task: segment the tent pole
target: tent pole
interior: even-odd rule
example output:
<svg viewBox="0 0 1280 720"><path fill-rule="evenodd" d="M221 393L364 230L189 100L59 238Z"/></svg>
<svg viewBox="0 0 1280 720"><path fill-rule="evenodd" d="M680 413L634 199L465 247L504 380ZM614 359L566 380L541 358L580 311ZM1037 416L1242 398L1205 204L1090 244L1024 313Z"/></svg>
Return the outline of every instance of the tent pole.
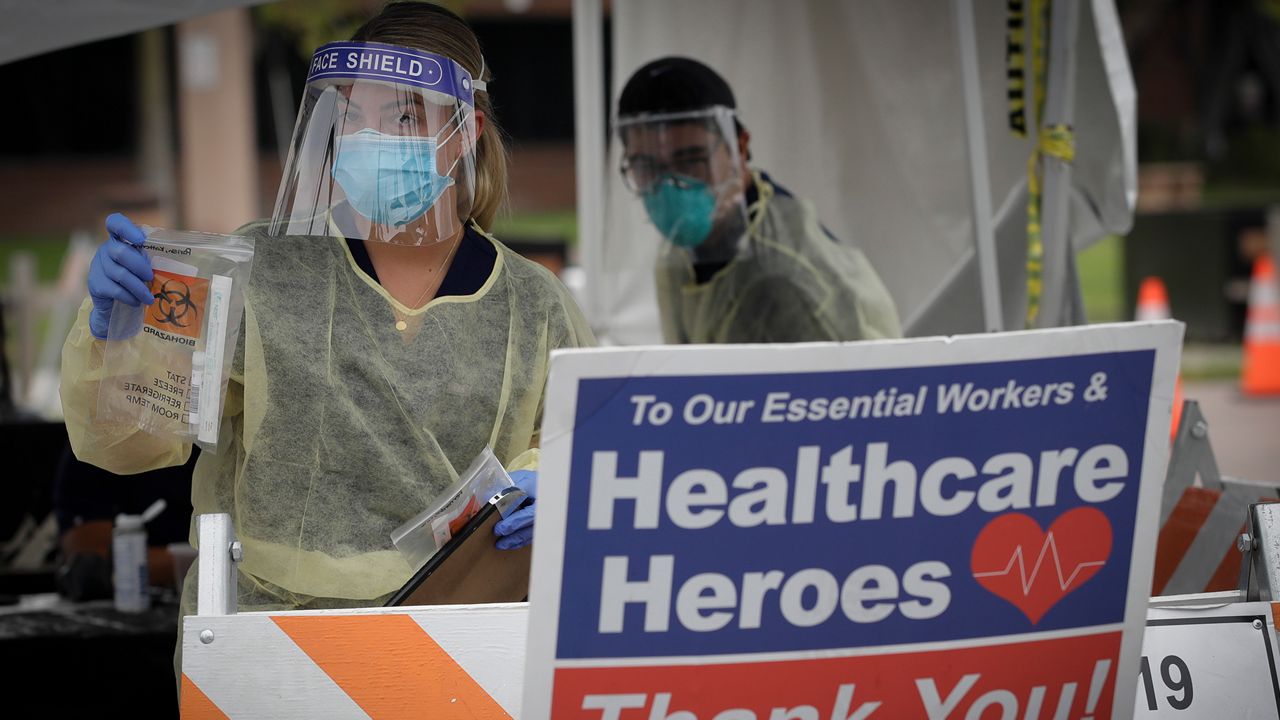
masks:
<svg viewBox="0 0 1280 720"><path fill-rule="evenodd" d="M988 332L1003 331L1003 322L992 219L992 205L981 91L973 10L973 0L955 0L954 6L964 102L964 122L967 140L974 235L982 294L984 326Z"/></svg>
<svg viewBox="0 0 1280 720"><path fill-rule="evenodd" d="M604 317L599 281L602 276L603 258L604 199L603 195L606 143L605 137L602 24L603 20L602 0L572 0L572 21L574 64L576 199L579 260L585 270L585 314L595 330L600 330Z"/></svg>
<svg viewBox="0 0 1280 720"><path fill-rule="evenodd" d="M1072 266L1075 260L1068 224L1072 179L1072 164L1047 154L1042 154L1044 176L1041 216L1044 257L1042 274L1043 286L1040 310L1036 327L1051 327L1082 322L1076 300L1078 283ZM1079 21L1079 5L1077 0L1053 0L1046 91L1043 128L1058 125L1072 127L1074 120L1077 66L1076 49Z"/></svg>

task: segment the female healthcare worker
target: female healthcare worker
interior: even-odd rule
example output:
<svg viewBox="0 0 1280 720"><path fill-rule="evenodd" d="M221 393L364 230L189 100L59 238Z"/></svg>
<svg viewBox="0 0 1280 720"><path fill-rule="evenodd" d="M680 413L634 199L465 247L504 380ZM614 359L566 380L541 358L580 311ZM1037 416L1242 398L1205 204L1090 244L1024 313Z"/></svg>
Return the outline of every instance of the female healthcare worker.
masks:
<svg viewBox="0 0 1280 720"><path fill-rule="evenodd" d="M592 344L592 334L564 287L546 270L510 251L485 233L506 194L505 152L487 93L481 49L470 27L448 10L422 3L393 3L359 29L351 41L323 45L314 56L273 218L238 230L256 239L256 255L216 453L202 453L193 474L194 513L230 513L243 547L238 600L244 611L373 605L403 585L414 571L391 544L390 533L440 495L487 445L512 469L536 468L538 433L550 350ZM62 397L71 441L77 457L120 474L183 463L191 445L92 420L103 343L113 302L149 302L150 263L139 247L144 234L120 215L108 219L109 237L94 259L86 302L63 350ZM502 521L499 548L529 542L532 513ZM184 585L183 613L194 612L195 570Z"/></svg>

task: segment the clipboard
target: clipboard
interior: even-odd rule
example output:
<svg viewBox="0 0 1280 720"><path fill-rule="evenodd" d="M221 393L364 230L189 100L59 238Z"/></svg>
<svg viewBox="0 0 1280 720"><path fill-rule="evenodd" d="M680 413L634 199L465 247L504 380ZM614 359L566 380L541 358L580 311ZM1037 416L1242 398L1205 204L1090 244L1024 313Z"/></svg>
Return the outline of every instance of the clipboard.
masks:
<svg viewBox="0 0 1280 720"><path fill-rule="evenodd" d="M513 550L496 549L493 528L502 517L494 503L485 503L472 519L420 568L408 582L386 602L387 606L466 604L520 602L527 599L532 545Z"/></svg>

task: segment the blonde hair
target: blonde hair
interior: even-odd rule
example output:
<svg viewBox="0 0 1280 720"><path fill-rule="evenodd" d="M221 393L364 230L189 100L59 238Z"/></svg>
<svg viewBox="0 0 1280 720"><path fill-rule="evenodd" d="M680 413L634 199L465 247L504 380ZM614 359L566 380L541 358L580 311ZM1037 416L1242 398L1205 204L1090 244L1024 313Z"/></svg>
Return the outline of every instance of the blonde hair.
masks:
<svg viewBox="0 0 1280 720"><path fill-rule="evenodd" d="M488 82L492 80L492 73L485 64L479 42L471 28L458 16L444 7L425 2L399 1L386 4L379 14L357 29L351 40L359 42L382 42L444 55L461 65L477 80ZM474 94L474 109L484 113L485 119L477 144L474 197L469 215L483 230L489 230L497 214L507 201L508 193L507 150L503 134L487 92L478 90Z"/></svg>

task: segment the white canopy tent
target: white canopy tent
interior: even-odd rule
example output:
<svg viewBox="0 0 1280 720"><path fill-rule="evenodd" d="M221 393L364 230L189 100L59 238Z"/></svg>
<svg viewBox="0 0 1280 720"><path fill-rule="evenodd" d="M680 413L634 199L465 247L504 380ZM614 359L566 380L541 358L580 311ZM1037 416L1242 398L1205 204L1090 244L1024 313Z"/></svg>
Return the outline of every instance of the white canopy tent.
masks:
<svg viewBox="0 0 1280 720"><path fill-rule="evenodd" d="M268 0L86 0L0 0L0 64L83 43L119 36L176 23L183 20L212 14L228 8L260 4Z"/></svg>
<svg viewBox="0 0 1280 720"><path fill-rule="evenodd" d="M1009 4L1003 0L860 0L856 2L745 0L613 0L613 106L629 74L647 61L670 53L694 57L721 71L735 91L742 120L752 133L753 162L794 192L815 202L821 218L837 237L862 247L897 301L908 335L1024 328L1027 304L1027 162L1036 145L1033 95L1028 87L1028 134L1020 138L1010 130L1006 53ZM1047 157L1043 164L1044 290L1036 326L1083 322L1073 254L1107 233L1127 231L1136 194L1135 94L1113 0L1056 0L1053 10L1044 124L1073 127L1076 150L1073 164ZM603 340L623 345L659 341L652 276L657 239L640 206L620 183L617 147L604 134L600 0L575 0L579 233L586 276L586 310Z"/></svg>

